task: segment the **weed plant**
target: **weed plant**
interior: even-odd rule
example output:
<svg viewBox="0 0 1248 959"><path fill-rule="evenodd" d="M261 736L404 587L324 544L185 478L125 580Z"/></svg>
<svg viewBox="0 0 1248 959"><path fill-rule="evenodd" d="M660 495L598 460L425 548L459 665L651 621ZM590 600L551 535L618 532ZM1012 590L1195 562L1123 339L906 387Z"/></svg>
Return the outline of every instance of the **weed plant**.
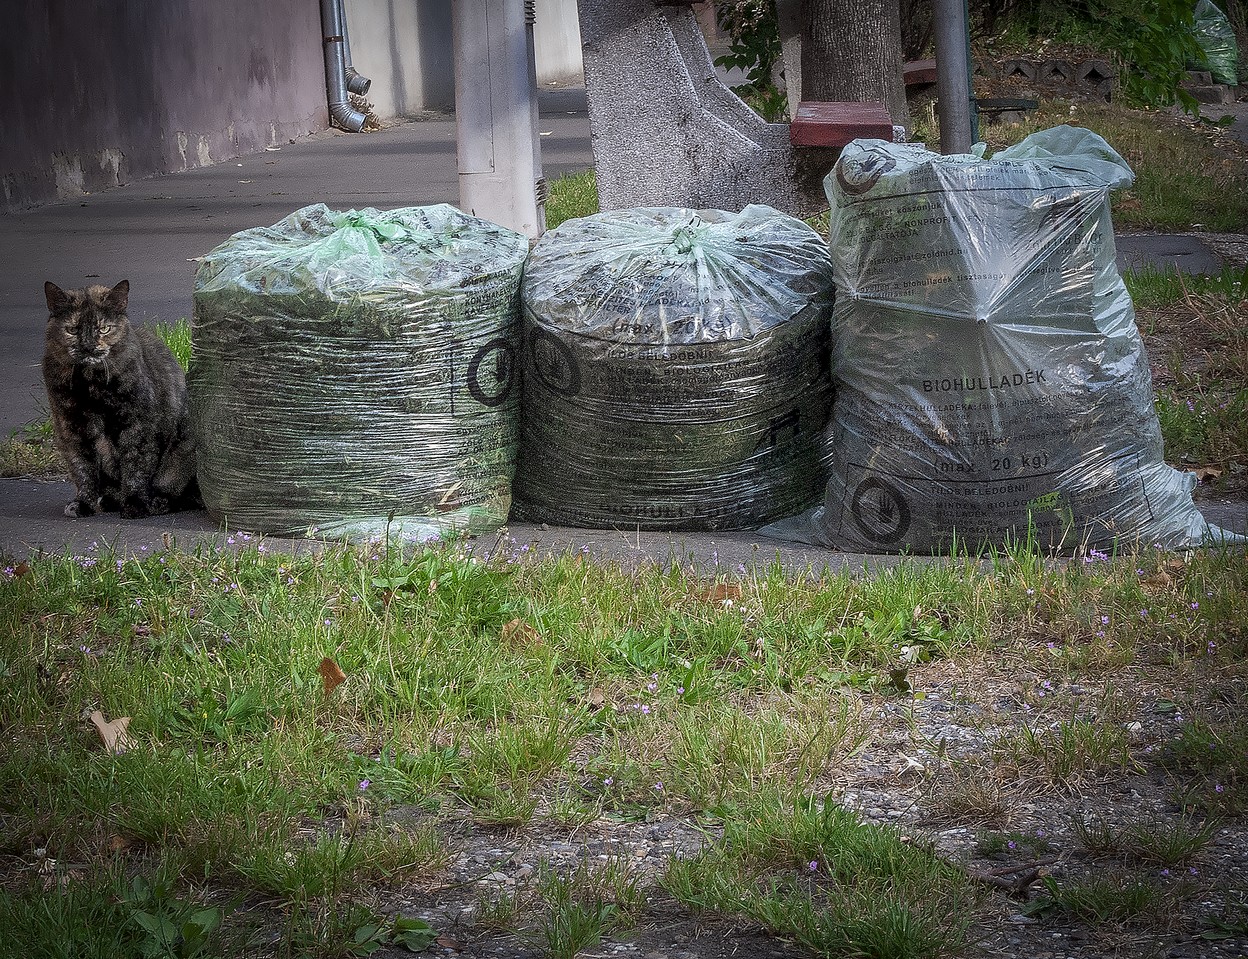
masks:
<svg viewBox="0 0 1248 959"><path fill-rule="evenodd" d="M599 211L599 201L595 173L591 170L559 177L551 183L545 210L547 229L554 229L566 220L590 215Z"/></svg>
<svg viewBox="0 0 1248 959"><path fill-rule="evenodd" d="M966 945L965 936L975 898L966 876L919 845L906 842L892 830L871 824L827 798L798 796L790 800L775 792L757 796L726 823L723 838L697 857L672 863L664 877L664 885L679 899L699 909L744 916L825 956L920 957L958 954Z"/></svg>

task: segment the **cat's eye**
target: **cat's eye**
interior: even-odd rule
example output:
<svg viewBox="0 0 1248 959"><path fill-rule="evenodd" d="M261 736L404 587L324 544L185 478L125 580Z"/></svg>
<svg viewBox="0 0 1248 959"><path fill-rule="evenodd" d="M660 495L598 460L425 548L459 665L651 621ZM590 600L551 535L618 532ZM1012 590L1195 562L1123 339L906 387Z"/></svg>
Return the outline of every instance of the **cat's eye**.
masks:
<svg viewBox="0 0 1248 959"><path fill-rule="evenodd" d="M105 335L109 333L112 328L109 324L103 324L98 327L98 333L101 335Z"/></svg>

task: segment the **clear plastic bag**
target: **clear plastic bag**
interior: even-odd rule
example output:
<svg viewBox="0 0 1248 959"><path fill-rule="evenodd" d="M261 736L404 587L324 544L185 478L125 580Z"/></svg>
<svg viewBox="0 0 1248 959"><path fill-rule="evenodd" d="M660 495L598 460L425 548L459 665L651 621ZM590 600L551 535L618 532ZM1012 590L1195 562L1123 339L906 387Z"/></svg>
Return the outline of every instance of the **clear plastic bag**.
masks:
<svg viewBox="0 0 1248 959"><path fill-rule="evenodd" d="M521 464L517 485L517 509L524 518L572 526L656 529L737 529L755 526L816 503L826 477L824 427L830 408L828 339L831 275L826 244L810 226L768 207L750 206L741 212L656 208L615 211L567 222L541 239L530 256L523 289L526 340Z"/></svg>
<svg viewBox="0 0 1248 959"><path fill-rule="evenodd" d="M1235 86L1238 82L1238 65L1239 53L1235 33L1225 13L1209 0L1199 0L1194 10L1194 30L1197 43L1205 55L1208 67L1215 82Z"/></svg>
<svg viewBox="0 0 1248 959"><path fill-rule="evenodd" d="M810 538L819 543L855 550L935 552L1031 539L1046 548L1069 550L1131 542L1188 548L1209 540L1211 531L1190 500L1195 478L1165 465L1149 369L1129 295L1117 271L1108 194L1134 178L1126 163L1099 135L1064 125L1037 133L986 161L971 155L941 156L917 146L864 139L848 145L825 184L831 207L830 233L837 288L832 365L836 392L832 425L833 466L824 506L814 515Z"/></svg>
<svg viewBox="0 0 1248 959"><path fill-rule="evenodd" d="M518 389L514 383L519 335L519 284L529 244L524 236L446 206L339 212L314 204L273 225L237 233L205 257L198 269L194 294L193 357L188 382L199 451L199 480L207 510L220 522L268 533L300 533L314 528L323 534L357 539L388 534L423 540L450 531L483 532L498 528L508 516L518 439Z"/></svg>

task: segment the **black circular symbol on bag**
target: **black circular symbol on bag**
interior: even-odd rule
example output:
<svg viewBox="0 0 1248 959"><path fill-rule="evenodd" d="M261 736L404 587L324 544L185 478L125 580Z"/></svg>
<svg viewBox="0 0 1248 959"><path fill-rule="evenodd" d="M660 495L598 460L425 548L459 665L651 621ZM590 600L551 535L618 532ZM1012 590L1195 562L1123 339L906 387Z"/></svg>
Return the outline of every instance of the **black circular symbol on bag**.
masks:
<svg viewBox="0 0 1248 959"><path fill-rule="evenodd" d="M515 352L513 345L502 338L498 338L487 343L476 352L467 369L467 386L471 395L484 406L493 407L501 405L507 398L514 382Z"/></svg>
<svg viewBox="0 0 1248 959"><path fill-rule="evenodd" d="M536 329L532 331L529 347L533 370L540 381L550 390L568 396L578 395L581 387L581 375L578 363L569 346L547 331Z"/></svg>
<svg viewBox="0 0 1248 959"><path fill-rule="evenodd" d="M851 502L851 514L855 525L864 537L875 543L890 545L900 540L908 531L911 521L910 509L906 500L896 488L881 479L871 477L862 481L855 490Z"/></svg>
<svg viewBox="0 0 1248 959"><path fill-rule="evenodd" d="M866 150L864 157L856 161L841 161L836 166L837 181L843 191L850 195L860 195L870 190L884 174L895 168L896 160L886 154Z"/></svg>

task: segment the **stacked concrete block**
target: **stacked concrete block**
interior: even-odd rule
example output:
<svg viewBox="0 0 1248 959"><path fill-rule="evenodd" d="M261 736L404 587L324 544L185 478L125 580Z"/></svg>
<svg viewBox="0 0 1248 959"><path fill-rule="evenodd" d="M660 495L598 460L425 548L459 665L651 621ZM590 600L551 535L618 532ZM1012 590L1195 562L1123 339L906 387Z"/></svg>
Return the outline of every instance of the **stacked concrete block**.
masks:
<svg viewBox="0 0 1248 959"><path fill-rule="evenodd" d="M1104 60L1092 59L1077 62L1063 59L1040 60L1022 57L1006 58L998 66L990 63L978 64L976 72L985 76L1007 79L1017 78L1027 82L1068 86L1084 93L1093 94L1105 100L1112 99L1116 74L1111 65Z"/></svg>
<svg viewBox="0 0 1248 959"><path fill-rule="evenodd" d="M1182 88L1193 96L1198 102L1209 104L1226 104L1234 102L1235 98L1234 88L1225 84L1215 83L1211 71L1192 70L1187 72Z"/></svg>

